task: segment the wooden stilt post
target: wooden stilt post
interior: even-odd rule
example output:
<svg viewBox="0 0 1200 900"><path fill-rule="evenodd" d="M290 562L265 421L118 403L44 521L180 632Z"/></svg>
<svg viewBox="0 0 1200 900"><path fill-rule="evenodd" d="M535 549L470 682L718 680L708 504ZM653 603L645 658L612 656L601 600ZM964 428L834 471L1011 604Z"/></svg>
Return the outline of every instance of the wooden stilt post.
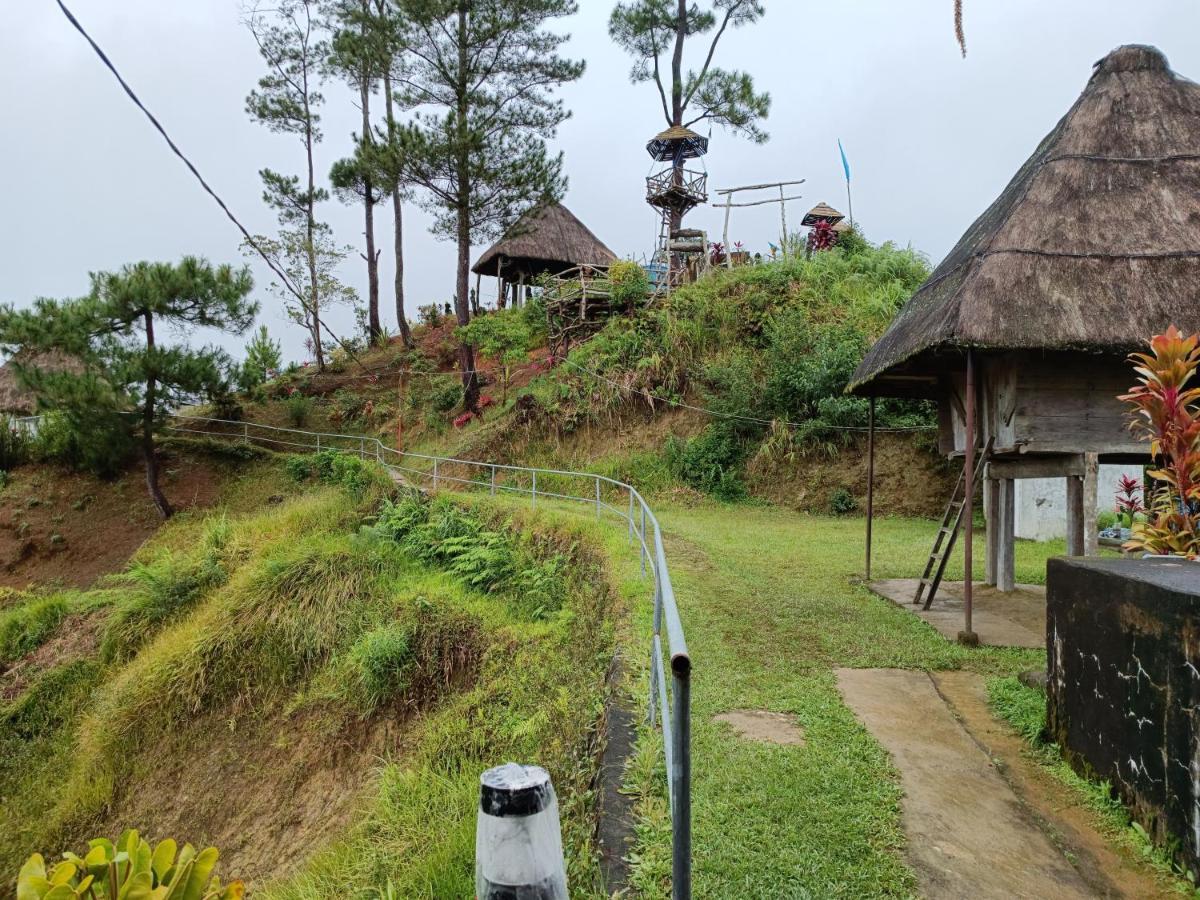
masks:
<svg viewBox="0 0 1200 900"><path fill-rule="evenodd" d="M477 303L482 304L481 285L482 272L476 273L477 277L476 278L475 295Z"/></svg>
<svg viewBox="0 0 1200 900"><path fill-rule="evenodd" d="M868 433L867 484L866 515L865 579L870 582L871 575L874 499L875 428L876 397L871 396L869 400Z"/></svg>
<svg viewBox="0 0 1200 900"><path fill-rule="evenodd" d="M964 506L963 512L964 530L964 628L958 637L961 644L978 645L978 637L973 630L973 539L974 535L973 508L976 432L976 401L974 360L973 351L968 348L966 358L965 415Z"/></svg>
<svg viewBox="0 0 1200 900"><path fill-rule="evenodd" d="M1083 479L1077 476L1068 476L1066 480L1066 490L1067 506L1066 510L1067 554L1071 556L1081 556L1085 554L1084 527Z"/></svg>
<svg viewBox="0 0 1200 900"><path fill-rule="evenodd" d="M1099 556L1099 539L1097 521L1098 499L1098 453L1084 453L1084 475L1082 485L1082 508L1083 553L1087 556Z"/></svg>
<svg viewBox="0 0 1200 900"><path fill-rule="evenodd" d="M984 498L986 538L985 584L993 585L997 584L997 559L999 552L999 542L1002 529L999 518L1000 500L1000 485L998 479L989 477L985 480Z"/></svg>
<svg viewBox="0 0 1200 900"><path fill-rule="evenodd" d="M504 307L503 293L504 289L504 284L501 272L501 258L497 255L497 260L496 275L498 282L497 309L503 309Z"/></svg>
<svg viewBox="0 0 1200 900"><path fill-rule="evenodd" d="M787 252L787 236L786 213L786 199L784 193L784 188L782 184L779 186L780 200L781 226L781 240L780 245L781 251L781 255L786 258Z"/></svg>
<svg viewBox="0 0 1200 900"><path fill-rule="evenodd" d="M1003 592L1012 592L1015 588L1015 480L1011 478L999 479L998 506L996 521L998 525L996 572L996 587Z"/></svg>

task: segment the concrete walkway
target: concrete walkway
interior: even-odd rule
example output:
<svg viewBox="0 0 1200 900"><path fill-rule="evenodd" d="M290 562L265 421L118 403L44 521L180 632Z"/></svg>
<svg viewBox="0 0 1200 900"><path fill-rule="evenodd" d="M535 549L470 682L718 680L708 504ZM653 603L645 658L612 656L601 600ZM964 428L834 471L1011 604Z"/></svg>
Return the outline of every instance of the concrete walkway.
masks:
<svg viewBox="0 0 1200 900"><path fill-rule="evenodd" d="M917 875L921 895L934 900L969 897L979 900L1010 898L1049 898L1069 900L1099 896L1048 838L985 753L954 716L927 673L892 669L837 669L836 678L845 702L892 757L905 793L901 812L907 841L906 859Z"/></svg>
<svg viewBox="0 0 1200 900"><path fill-rule="evenodd" d="M1017 585L1014 591L1006 593L976 582L973 593L973 627L983 645L1031 648L1044 648L1046 612L1045 588L1037 585ZM921 618L950 640L956 640L964 624L963 582L943 582L928 612L912 603L918 583L917 579L889 579L872 582L869 586L872 591Z"/></svg>

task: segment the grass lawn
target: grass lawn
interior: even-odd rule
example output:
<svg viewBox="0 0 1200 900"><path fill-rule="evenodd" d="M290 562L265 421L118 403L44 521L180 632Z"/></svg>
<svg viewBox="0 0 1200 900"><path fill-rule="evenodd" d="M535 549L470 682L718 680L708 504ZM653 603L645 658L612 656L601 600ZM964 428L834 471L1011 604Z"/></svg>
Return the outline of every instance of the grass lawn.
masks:
<svg viewBox="0 0 1200 900"><path fill-rule="evenodd" d="M1045 664L1043 651L959 647L915 617L870 593L861 583L864 520L812 517L775 508L748 506L661 507L658 514L667 537L667 555L693 662L693 754L694 892L697 897L838 897L909 896L915 891L915 878L901 859L900 791L887 755L841 702L832 670L838 667L962 668L1002 676ZM936 525L930 521L887 519L876 522L875 577L916 577L927 555ZM794 714L806 731L806 747L786 747L745 741L712 717L730 709L759 709ZM662 889L670 862L654 845L670 839L664 815L645 823L635 880L651 896ZM1062 545L1017 544L1017 580L1043 583L1046 556L1062 553ZM961 555L948 570L947 578L962 578ZM982 575L982 542L976 551Z"/></svg>

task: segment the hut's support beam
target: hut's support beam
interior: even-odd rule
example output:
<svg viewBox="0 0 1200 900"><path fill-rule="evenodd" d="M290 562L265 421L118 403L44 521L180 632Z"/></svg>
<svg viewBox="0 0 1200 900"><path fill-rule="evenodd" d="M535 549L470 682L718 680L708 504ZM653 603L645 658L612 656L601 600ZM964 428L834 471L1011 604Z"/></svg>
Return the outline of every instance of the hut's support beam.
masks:
<svg viewBox="0 0 1200 900"><path fill-rule="evenodd" d="M1085 554L1084 537L1084 503L1083 478L1076 476L1068 476L1066 480L1067 554L1071 556L1081 556Z"/></svg>
<svg viewBox="0 0 1200 900"><path fill-rule="evenodd" d="M1082 487L1083 515L1082 519L1084 554L1088 556L1099 556L1099 539L1097 522L1098 504L1098 476L1099 462L1097 453L1084 453L1084 473Z"/></svg>
<svg viewBox="0 0 1200 900"><path fill-rule="evenodd" d="M973 539L974 535L973 508L976 456L976 399L974 353L968 348L966 356L965 396L965 449L964 472L965 507L964 514L964 628L958 637L961 643L974 646L980 642L973 628Z"/></svg>
<svg viewBox="0 0 1200 900"><path fill-rule="evenodd" d="M1015 479L1002 479L997 481L998 486L997 507L994 517L997 527L996 550L996 585L1001 592L1012 592L1015 588Z"/></svg>
<svg viewBox="0 0 1200 900"><path fill-rule="evenodd" d="M999 507L999 480L989 477L985 480L984 497L984 504L986 535L985 583L994 586L997 582L997 561L1000 530L997 514Z"/></svg>
<svg viewBox="0 0 1200 900"><path fill-rule="evenodd" d="M871 579L872 537L873 525L874 499L875 428L875 419L876 399L873 395L869 400L868 433L867 486L866 506L865 577L868 583Z"/></svg>

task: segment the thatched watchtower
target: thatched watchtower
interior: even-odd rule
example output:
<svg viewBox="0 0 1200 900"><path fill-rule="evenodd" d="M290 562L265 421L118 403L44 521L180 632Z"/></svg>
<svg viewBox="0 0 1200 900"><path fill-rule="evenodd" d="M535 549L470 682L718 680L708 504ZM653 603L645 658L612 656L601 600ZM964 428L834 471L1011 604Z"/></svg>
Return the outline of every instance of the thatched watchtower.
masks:
<svg viewBox="0 0 1200 900"><path fill-rule="evenodd" d="M542 274L556 275L579 266L606 267L617 259L616 255L589 229L560 202L531 210L520 218L501 239L482 254L471 269L477 276L477 296L480 276L495 276L498 280L498 306L504 308L510 290L514 306L521 302L522 289L527 290L534 280Z"/></svg>
<svg viewBox="0 0 1200 900"><path fill-rule="evenodd" d="M1200 330L1200 86L1174 74L1157 48L1128 45L1099 61L1082 95L903 309L856 371L849 390L861 395L927 398L938 402L941 449L963 459L969 485L978 454L987 447L988 577L1003 589L1012 588L1014 478L1061 477L1068 479L1068 551L1080 556L1095 546L1095 474L1098 461L1146 461L1147 447L1129 435L1125 406L1115 398L1130 387L1132 375L1124 356L1173 323L1186 331ZM970 515L963 521L969 555ZM966 631L971 632L969 598Z"/></svg>

